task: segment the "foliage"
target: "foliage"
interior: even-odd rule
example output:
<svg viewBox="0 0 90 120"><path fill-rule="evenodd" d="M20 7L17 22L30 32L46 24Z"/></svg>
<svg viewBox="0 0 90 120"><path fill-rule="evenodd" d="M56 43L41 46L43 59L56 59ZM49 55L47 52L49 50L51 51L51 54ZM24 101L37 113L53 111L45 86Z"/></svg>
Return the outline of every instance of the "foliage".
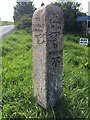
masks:
<svg viewBox="0 0 90 120"><path fill-rule="evenodd" d="M35 9L35 8L32 3L33 2L17 2L17 4L14 8L14 16L13 16L16 28L21 29L30 28L32 23L32 15Z"/></svg>
<svg viewBox="0 0 90 120"><path fill-rule="evenodd" d="M48 118L52 119L61 118L72 118L76 120L76 118L82 118L80 119L86 118L89 116L88 111L88 82L88 69L90 72L90 68L88 68L86 64L88 63L88 47L79 45L75 39L79 38L79 36L76 37L74 36L67 37L70 35L66 35L64 37L64 41L63 62L63 95L61 99L61 103L60 106L47 110L45 110L37 104L36 100L33 95L32 74L32 36L26 32L24 31L15 31L13 34L6 37L2 40L2 59L3 63L2 74L2 82L3 90L2 88L3 94L2 96L3 100L3 118L10 119L15 119L42 118Z"/></svg>
<svg viewBox="0 0 90 120"><path fill-rule="evenodd" d="M22 15L24 16L19 16L19 18L15 24L15 25L17 29L25 29L29 28L30 29L32 24L32 20L30 16L28 15Z"/></svg>
<svg viewBox="0 0 90 120"><path fill-rule="evenodd" d="M89 32L88 36L89 42L88 40L89 43L89 47L90 45L90 34Z"/></svg>
<svg viewBox="0 0 90 120"><path fill-rule="evenodd" d="M2 26L14 24L13 22L9 21L0 21L0 26Z"/></svg>
<svg viewBox="0 0 90 120"><path fill-rule="evenodd" d="M83 33L84 29L85 29L83 24L85 23L82 22L78 22L77 20L78 15L79 16L86 15L84 13L80 12L80 6L81 4L77 2L66 0L63 2L64 1L58 2L56 2L53 4L59 7L63 10L64 14L64 33Z"/></svg>
<svg viewBox="0 0 90 120"><path fill-rule="evenodd" d="M25 15L29 14L29 15L31 18L33 13L35 9L35 8L32 3L33 2L17 2L17 4L14 8L14 16L13 17L15 22L20 18L18 17Z"/></svg>
<svg viewBox="0 0 90 120"><path fill-rule="evenodd" d="M71 34L66 34L64 38L65 38L66 41L72 41L76 43L79 43L80 36L74 35L75 34L69 35Z"/></svg>

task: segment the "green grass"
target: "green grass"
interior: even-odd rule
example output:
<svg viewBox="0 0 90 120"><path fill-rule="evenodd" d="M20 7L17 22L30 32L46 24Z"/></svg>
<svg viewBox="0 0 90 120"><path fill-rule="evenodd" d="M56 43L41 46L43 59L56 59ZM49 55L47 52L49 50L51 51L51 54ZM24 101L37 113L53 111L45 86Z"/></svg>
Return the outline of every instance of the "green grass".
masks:
<svg viewBox="0 0 90 120"><path fill-rule="evenodd" d="M88 109L89 111L88 104L88 88L89 90L88 81L88 71L90 70L90 66L88 62L88 47L79 45L77 42L79 37L73 36L73 38L66 35L64 38L65 38L64 42L63 61L63 96L62 96L60 105L54 108L46 110L41 107L37 104L36 100L33 96L32 74L32 37L30 33L28 34L25 32L21 31L15 31L14 33L6 37L2 40L2 82L3 90L2 88L3 95L2 93L3 103L3 109L2 114L3 118L11 119L14 118L18 118L16 119L23 118L25 119L30 118L50 118L54 119L59 118L73 118L76 120L76 118L88 118L89 114Z"/></svg>
<svg viewBox="0 0 90 120"><path fill-rule="evenodd" d="M0 120L2 119L2 112L0 112Z"/></svg>
<svg viewBox="0 0 90 120"><path fill-rule="evenodd" d="M2 26L14 24L13 22L7 21L0 21L0 26Z"/></svg>

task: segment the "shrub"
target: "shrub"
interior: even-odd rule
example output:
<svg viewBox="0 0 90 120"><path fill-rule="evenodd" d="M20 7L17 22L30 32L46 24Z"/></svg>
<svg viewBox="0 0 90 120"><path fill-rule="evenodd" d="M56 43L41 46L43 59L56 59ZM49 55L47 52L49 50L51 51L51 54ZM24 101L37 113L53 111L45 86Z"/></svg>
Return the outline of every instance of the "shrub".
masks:
<svg viewBox="0 0 90 120"><path fill-rule="evenodd" d="M77 36L68 34L66 35L65 36L65 40L72 41L78 43L79 43L80 36Z"/></svg>
<svg viewBox="0 0 90 120"><path fill-rule="evenodd" d="M16 28L19 29L23 29L30 28L32 24L32 20L30 16L28 15L22 15L24 16L19 16L19 18L17 22L15 24Z"/></svg>

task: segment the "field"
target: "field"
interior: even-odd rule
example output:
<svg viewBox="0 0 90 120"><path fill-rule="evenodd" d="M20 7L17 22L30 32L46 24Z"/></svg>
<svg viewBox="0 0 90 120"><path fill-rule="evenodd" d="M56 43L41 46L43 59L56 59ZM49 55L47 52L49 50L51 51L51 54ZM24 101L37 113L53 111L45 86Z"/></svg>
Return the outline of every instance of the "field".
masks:
<svg viewBox="0 0 90 120"><path fill-rule="evenodd" d="M24 118L22 119L33 118L48 118L52 119L61 118L72 118L76 120L76 118L81 118L81 120L84 118L89 118L90 116L88 104L89 98L88 90L89 90L88 78L88 74L90 70L90 66L88 62L88 56L89 58L88 51L89 47L79 45L78 41L80 37L79 36L69 35L64 35L64 41L63 62L63 95L61 99L61 105L51 109L45 110L37 104L36 100L33 96L32 69L32 36L30 33L28 34L24 31L14 31L14 33L10 35L5 37L2 41L2 46L0 42L0 44L2 47L2 100L3 104L2 117L8 119L16 118L17 119Z"/></svg>
<svg viewBox="0 0 90 120"><path fill-rule="evenodd" d="M7 21L0 21L0 26L2 26L14 24L13 22Z"/></svg>

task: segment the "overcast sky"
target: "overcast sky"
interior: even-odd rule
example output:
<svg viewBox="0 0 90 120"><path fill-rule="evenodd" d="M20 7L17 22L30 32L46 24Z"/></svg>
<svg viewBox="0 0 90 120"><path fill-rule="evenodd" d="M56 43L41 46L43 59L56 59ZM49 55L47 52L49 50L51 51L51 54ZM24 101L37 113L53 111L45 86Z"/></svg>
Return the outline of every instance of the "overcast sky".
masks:
<svg viewBox="0 0 90 120"><path fill-rule="evenodd" d="M13 14L14 10L13 11L13 6L17 5L16 4L16 1L18 0L0 0L0 16L1 20L12 21L13 21L13 16L12 18ZM36 8L39 8L42 2L44 2L45 6L47 4L49 4L54 1L57 1L55 0L31 0L34 1L34 4ZM78 2L82 4L83 11L86 13L87 11L88 13L88 3L90 0L75 0Z"/></svg>

